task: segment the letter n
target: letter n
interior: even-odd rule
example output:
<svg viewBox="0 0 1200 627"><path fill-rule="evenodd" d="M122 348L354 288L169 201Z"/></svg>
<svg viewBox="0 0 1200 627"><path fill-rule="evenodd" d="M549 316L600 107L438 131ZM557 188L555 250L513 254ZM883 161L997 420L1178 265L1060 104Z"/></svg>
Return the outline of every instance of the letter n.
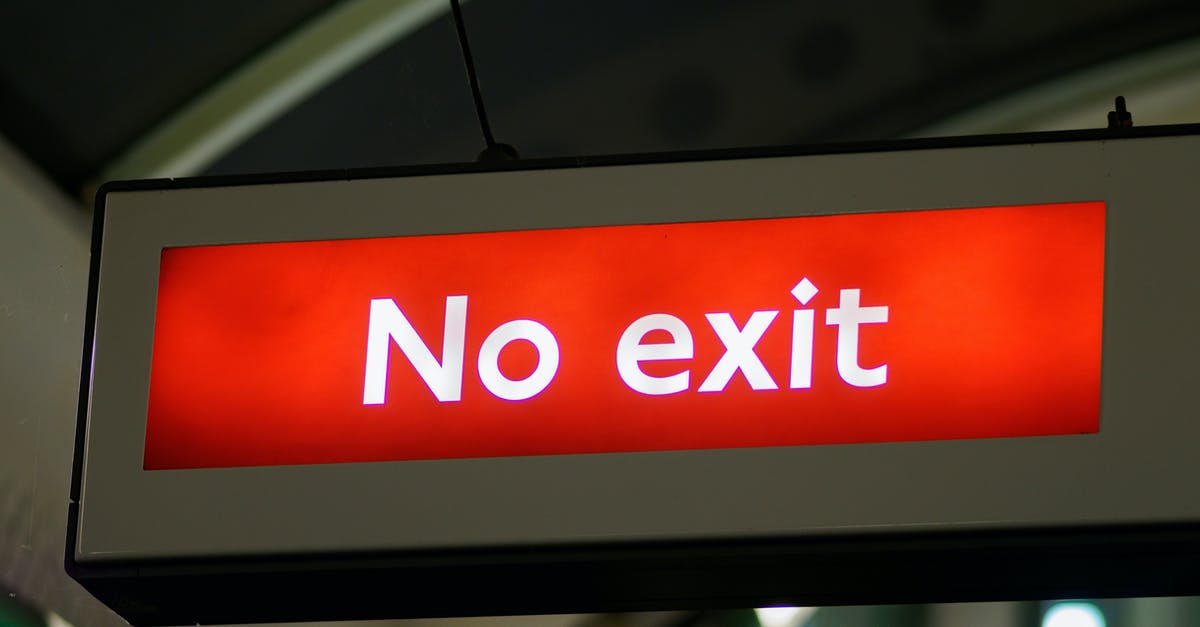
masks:
<svg viewBox="0 0 1200 627"><path fill-rule="evenodd" d="M417 373L437 399L442 402L460 401L461 397L465 342L467 295L446 297L442 358L440 364L393 299L385 298L371 300L364 382L363 405L378 405L385 403L390 342L394 341L413 366Z"/></svg>

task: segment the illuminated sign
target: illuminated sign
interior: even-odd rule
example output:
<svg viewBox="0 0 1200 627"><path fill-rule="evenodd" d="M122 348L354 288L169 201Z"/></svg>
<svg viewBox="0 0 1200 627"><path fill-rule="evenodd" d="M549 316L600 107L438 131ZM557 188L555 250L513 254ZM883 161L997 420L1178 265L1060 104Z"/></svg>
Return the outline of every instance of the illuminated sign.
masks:
<svg viewBox="0 0 1200 627"><path fill-rule="evenodd" d="M1200 503L1190 498L1200 466L1196 311L1200 310L1195 169L1200 129L1152 128L1045 136L903 142L856 153L691 155L684 161L580 160L359 172L115 183L98 194L66 561L68 572L133 624L223 624L248 622L729 607L1194 594L1200 542Z"/></svg>
<svg viewBox="0 0 1200 627"><path fill-rule="evenodd" d="M147 469L193 468L752 447L1096 433L1099 407L1105 206L1095 202L789 218L262 244L168 248L162 251L144 462Z"/></svg>

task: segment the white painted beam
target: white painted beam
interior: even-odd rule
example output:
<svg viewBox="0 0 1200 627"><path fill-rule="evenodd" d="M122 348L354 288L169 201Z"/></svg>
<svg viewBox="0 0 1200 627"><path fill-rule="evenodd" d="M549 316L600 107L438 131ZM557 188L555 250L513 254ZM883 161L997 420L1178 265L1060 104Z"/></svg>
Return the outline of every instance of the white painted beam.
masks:
<svg viewBox="0 0 1200 627"><path fill-rule="evenodd" d="M347 0L320 15L246 64L142 137L103 170L96 184L111 180L142 178L171 178L197 175L237 145L342 75L449 10L447 0Z"/></svg>
<svg viewBox="0 0 1200 627"><path fill-rule="evenodd" d="M1200 39L1190 39L1158 47L1105 63L1025 89L965 111L912 133L911 137L924 137L1104 128L1115 97L1124 95L1136 126L1200 122Z"/></svg>

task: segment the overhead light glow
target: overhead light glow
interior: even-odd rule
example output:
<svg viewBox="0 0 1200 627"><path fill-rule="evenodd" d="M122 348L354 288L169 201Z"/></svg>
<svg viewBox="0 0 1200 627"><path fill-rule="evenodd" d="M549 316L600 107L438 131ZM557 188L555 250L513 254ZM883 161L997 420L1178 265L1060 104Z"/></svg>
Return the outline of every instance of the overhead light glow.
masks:
<svg viewBox="0 0 1200 627"><path fill-rule="evenodd" d="M45 618L45 620L47 627L73 627L72 624L59 615L53 612L48 612Z"/></svg>
<svg viewBox="0 0 1200 627"><path fill-rule="evenodd" d="M1042 623L1042 627L1106 627L1106 621L1102 613L1094 604L1073 602L1071 603L1060 603L1053 606L1045 613Z"/></svg>
<svg viewBox="0 0 1200 627"><path fill-rule="evenodd" d="M816 608L806 607L795 607L784 606L776 607L756 608L755 612L761 627L798 627L803 624L816 612Z"/></svg>

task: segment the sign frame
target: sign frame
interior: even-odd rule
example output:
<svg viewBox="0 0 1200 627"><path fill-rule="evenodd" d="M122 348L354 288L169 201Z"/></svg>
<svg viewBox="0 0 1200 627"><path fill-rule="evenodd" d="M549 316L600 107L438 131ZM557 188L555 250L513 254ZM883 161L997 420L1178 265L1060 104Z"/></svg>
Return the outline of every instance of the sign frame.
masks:
<svg viewBox="0 0 1200 627"><path fill-rule="evenodd" d="M475 164L108 183L97 192L79 409L66 556L67 572L134 624L159 624L698 608L778 604L843 604L1104 596L1130 596L1196 593L1200 588L1189 576L1200 553L1200 518L1062 526L896 529L867 534L813 533L592 542L576 541L518 545L409 548L404 550L308 552L207 557L201 554L81 560L77 549L91 388L106 197L111 193L289 183L771 158L1011 146L1200 135L1200 125L919 140L814 147L525 161L485 166ZM397 591L403 591L404 606L396 606Z"/></svg>

